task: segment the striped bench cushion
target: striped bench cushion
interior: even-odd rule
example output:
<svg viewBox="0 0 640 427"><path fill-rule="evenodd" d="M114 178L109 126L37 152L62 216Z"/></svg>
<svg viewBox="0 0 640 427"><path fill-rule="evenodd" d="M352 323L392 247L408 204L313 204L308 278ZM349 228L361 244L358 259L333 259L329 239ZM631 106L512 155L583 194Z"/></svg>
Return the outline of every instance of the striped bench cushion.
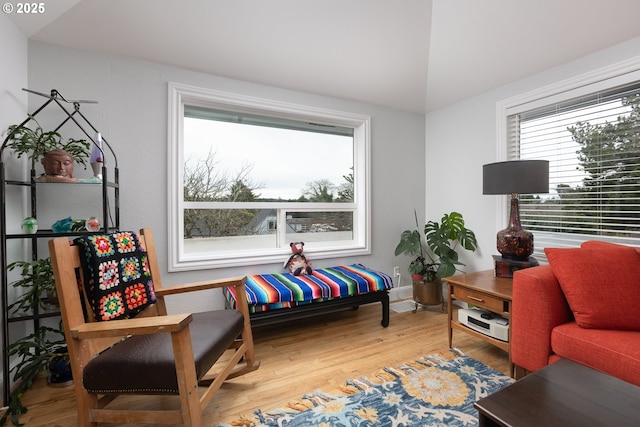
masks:
<svg viewBox="0 0 640 427"><path fill-rule="evenodd" d="M361 264L353 264L313 270L312 275L305 275L295 276L289 273L282 273L247 276L246 287L247 300L252 312L269 309L290 307L310 302L363 294L371 292L388 290L392 288L392 278L385 274L368 268ZM225 297L232 307L235 307L235 301L236 297L234 288L224 288Z"/></svg>

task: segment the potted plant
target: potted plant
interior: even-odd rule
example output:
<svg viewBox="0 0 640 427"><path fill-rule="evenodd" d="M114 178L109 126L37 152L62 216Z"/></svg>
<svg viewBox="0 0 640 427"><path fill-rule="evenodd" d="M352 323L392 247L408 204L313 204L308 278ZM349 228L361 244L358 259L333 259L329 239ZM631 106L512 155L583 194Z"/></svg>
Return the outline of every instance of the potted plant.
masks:
<svg viewBox="0 0 640 427"><path fill-rule="evenodd" d="M86 169L86 163L85 159L89 157L89 152L90 144L86 140L70 138L64 143L60 134L56 131L44 131L34 117L30 117L36 124L35 130L29 128L24 125L11 125L8 129L8 135L5 140L5 146L13 150L18 158L25 154L32 162L32 169L34 169L37 161L44 159L47 154L55 150L61 150L67 154L76 162L83 165Z"/></svg>
<svg viewBox="0 0 640 427"><path fill-rule="evenodd" d="M444 214L440 222L428 221L423 228L424 240L419 230L417 215L414 210L416 229L403 231L395 251L395 256L404 255L414 257L409 266L409 271L412 275L413 281L413 293L415 304L432 305L443 304L441 279L454 274L464 264L460 262L457 250L461 246L466 250L473 251L477 250L477 240L474 232L466 228L462 214L455 212Z"/></svg>
<svg viewBox="0 0 640 427"><path fill-rule="evenodd" d="M17 261L8 265L8 271L12 271L15 269L20 269L20 278L10 284L15 288L20 288L24 291L15 301L7 307L12 314L33 312L37 306L44 310L49 309L51 305L57 305L57 298L55 282L50 258L44 258L31 261Z"/></svg>
<svg viewBox="0 0 640 427"><path fill-rule="evenodd" d="M12 388L7 409L0 421L0 425L4 425L10 415L13 425L20 425L18 421L19 415L25 413L27 409L21 404L21 398L25 391L29 390L38 374L48 371L48 382L52 385L66 385L72 380L68 354L61 325L58 329L42 326L37 331L11 344L8 348L8 357L18 357L17 364L12 368L14 385ZM46 310L58 305L58 301L50 257L31 261L18 261L11 263L8 267L8 271L19 269L21 275L19 279L12 282L12 286L23 290L19 297L7 307L11 314L25 314L34 313L36 308Z"/></svg>
<svg viewBox="0 0 640 427"><path fill-rule="evenodd" d="M37 331L17 341L9 346L8 351L9 357L17 356L20 361L10 370L15 372L13 379L15 384L12 388L8 406L0 421L0 425L4 425L9 417L15 426L20 426L19 416L28 410L22 404L21 399L25 391L31 389L34 381L39 374L49 371L49 383L67 384L71 379L71 371L63 332L61 327L58 329L41 326Z"/></svg>

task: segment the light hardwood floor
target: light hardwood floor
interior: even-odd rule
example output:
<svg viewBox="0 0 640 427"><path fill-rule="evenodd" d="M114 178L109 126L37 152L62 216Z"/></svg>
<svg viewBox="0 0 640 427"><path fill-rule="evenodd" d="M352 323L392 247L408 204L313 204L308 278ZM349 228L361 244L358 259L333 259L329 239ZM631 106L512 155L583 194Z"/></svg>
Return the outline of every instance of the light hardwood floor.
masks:
<svg viewBox="0 0 640 427"><path fill-rule="evenodd" d="M419 309L416 313L410 312L398 313L391 311L390 326L384 329L380 324L381 315L380 304L376 303L356 310L337 313L298 322L255 328L254 337L257 358L261 363L260 370L230 381L224 385L205 412L205 425L236 420L241 414L250 415L257 409L271 409L282 407L290 400L302 397L304 393L320 389L330 393L335 392L344 380L372 374L382 367L396 365L435 352L447 349L447 315L441 311L439 306ZM47 385L41 378L22 400L29 410L20 419L27 426L70 426L76 424L76 410L72 387L54 388ZM508 355L504 351L462 332L454 331L453 345L468 355L506 374L509 372ZM127 397L123 405L137 399L136 404L144 403L154 407L170 405L168 398L158 397L143 402L138 398Z"/></svg>

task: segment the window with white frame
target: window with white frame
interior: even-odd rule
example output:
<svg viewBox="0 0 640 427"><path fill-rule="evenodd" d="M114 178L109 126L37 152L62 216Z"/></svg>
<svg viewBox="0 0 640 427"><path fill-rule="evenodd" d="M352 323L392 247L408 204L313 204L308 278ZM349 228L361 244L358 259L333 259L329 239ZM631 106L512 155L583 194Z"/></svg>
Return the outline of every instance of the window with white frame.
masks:
<svg viewBox="0 0 640 427"><path fill-rule="evenodd" d="M370 117L286 103L169 83L169 192L170 270L175 271L284 261L290 252L289 242L305 241L305 252L316 258L369 254L369 139Z"/></svg>
<svg viewBox="0 0 640 427"><path fill-rule="evenodd" d="M535 256L544 258L544 247L577 247L582 241L595 239L640 246L640 76L637 68L620 74L613 72L606 79L595 75L591 84L585 84L584 78L575 82L576 88L565 86L555 88L556 92L543 97L529 93L530 101L512 100L510 105L502 103L502 113L505 119L507 159L541 159L550 161L550 194L520 195L520 214L523 227L534 233L535 245Z"/></svg>

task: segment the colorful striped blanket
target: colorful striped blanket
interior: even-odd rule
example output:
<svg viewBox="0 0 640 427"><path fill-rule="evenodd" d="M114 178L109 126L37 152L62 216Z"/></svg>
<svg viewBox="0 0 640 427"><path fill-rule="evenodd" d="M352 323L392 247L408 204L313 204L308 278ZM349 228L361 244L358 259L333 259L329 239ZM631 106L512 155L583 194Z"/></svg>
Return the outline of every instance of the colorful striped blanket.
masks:
<svg viewBox="0 0 640 427"><path fill-rule="evenodd" d="M305 275L295 276L289 273L282 273L247 276L246 285L247 301L254 307L266 306L270 308L289 307L300 303L337 298L386 290L392 288L392 278L385 274L368 268L361 264L353 264L313 270L312 275ZM223 292L227 300L235 307L235 288L225 288Z"/></svg>

